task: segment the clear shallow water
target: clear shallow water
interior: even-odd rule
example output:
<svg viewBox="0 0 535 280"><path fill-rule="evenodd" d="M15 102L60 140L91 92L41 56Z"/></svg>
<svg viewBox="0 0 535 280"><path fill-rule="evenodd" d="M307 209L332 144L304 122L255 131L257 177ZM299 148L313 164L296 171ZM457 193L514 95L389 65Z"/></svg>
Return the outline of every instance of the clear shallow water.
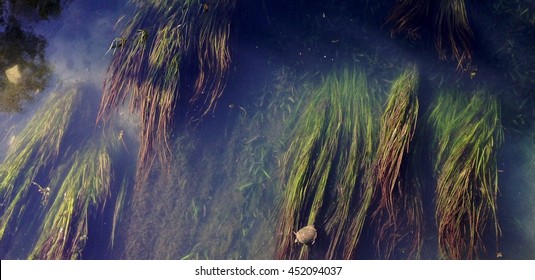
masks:
<svg viewBox="0 0 535 280"><path fill-rule="evenodd" d="M294 17L293 13L300 10L295 6L275 5L267 8L260 14L253 12L254 4L239 6L237 34L234 42L231 78L216 110L193 130L177 128L173 136L174 156L170 181L154 173L142 192L134 191L131 177L123 210L117 218L114 246L109 246L110 216L114 215L112 208L102 212L109 217L91 230L82 257L88 258L171 259L273 259L276 232L277 210L283 194L279 181L280 161L287 148L285 138L292 113L298 110L303 91L332 68L349 63L346 54L356 50L357 54L353 59L367 72L376 91L385 94L392 80L404 63L416 61L421 68L423 84L420 96L423 108L430 105L436 88L457 82L470 90L470 79L455 72L453 64L437 60L433 48L422 50L395 40L376 22L383 18L381 11L364 18L359 12L343 14L336 5L315 3ZM114 30L115 23L126 12L124 1L73 1L66 4L58 17L39 21L24 21L24 28L48 41L45 55L53 70L47 86L21 113L1 113L0 128L6 135L0 137L0 156L4 157L9 144L52 91L82 84L85 94L99 98L111 54L105 52L121 30ZM504 258L534 258L535 238L535 188L533 175L535 151L531 132L522 136L506 131L506 140L499 158L500 182L499 214L503 235L501 241ZM138 130L136 118L121 108L118 119L110 125L124 133L122 170L134 168ZM37 239L31 232L39 229L30 227L25 233L16 235L14 245L0 254L2 258L27 258L29 253L24 241ZM482 57L476 78L494 87L505 84L503 79L493 80L497 68ZM431 224L424 245L424 258L436 258L434 229ZM293 36L301 29L311 40L301 42ZM299 20L311 18L319 24L299 25ZM352 50L340 44L340 40L355 41ZM88 139L101 131L97 129L86 133ZM255 17L261 18L248 26ZM97 104L89 103L95 111Z"/></svg>

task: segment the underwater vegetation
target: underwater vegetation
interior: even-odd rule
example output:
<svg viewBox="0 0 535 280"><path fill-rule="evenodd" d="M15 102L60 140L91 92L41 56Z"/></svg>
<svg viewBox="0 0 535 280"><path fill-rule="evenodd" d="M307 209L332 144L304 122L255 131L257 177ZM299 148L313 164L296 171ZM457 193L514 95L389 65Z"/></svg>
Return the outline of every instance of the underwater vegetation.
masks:
<svg viewBox="0 0 535 280"><path fill-rule="evenodd" d="M379 135L379 143L372 168L372 172L370 176L371 184L377 193L377 205L372 216L377 226L377 248L383 258L390 258L394 250L404 241L407 243L408 258L419 258L421 253L423 230L423 210L420 186L415 178L414 165L410 161L415 149L412 142L416 129L419 107L417 95L419 83L419 77L416 67L412 66L407 68L401 75L394 80L389 95L386 107L383 113Z"/></svg>
<svg viewBox="0 0 535 280"><path fill-rule="evenodd" d="M420 148L413 139L416 134L419 105L417 97L419 81L416 67L412 66L405 69L393 82L380 123L373 122L379 110L376 99L370 98L364 74L356 74L347 70L327 77L304 106L290 137L290 143L282 165L283 198L277 229L277 259L335 258L355 258L358 254L358 243L364 229L374 237L377 257L386 258L421 258L424 232L424 207L420 176L421 172L412 161ZM422 123L433 135L433 146L427 147L434 153L435 203L439 257L443 259L459 259L492 258L483 246L489 238L495 239L497 254L500 231L497 219L498 174L496 156L502 140L499 105L495 97L484 91L478 91L470 98L466 93L442 92L427 121ZM314 225L319 235L316 245L305 246L296 244L291 233L307 225ZM493 224L491 231L486 230L488 223ZM490 237L488 232L495 232L494 238ZM419 132L418 137L427 137Z"/></svg>
<svg viewBox="0 0 535 280"><path fill-rule="evenodd" d="M0 166L0 193L2 200L0 223L0 245L3 250L3 255L8 254L14 240L18 242L16 236L32 232L35 239L25 240L25 247L28 252L27 257L41 259L77 259L82 257L82 252L89 237L89 228L92 223L104 220L101 215L106 207L119 207L127 185L123 183L118 190L112 189L114 175L120 178L123 172L114 172L114 161L122 147L116 133L99 130L87 126L97 111L91 111L91 96L82 85L71 85L50 95L39 110L16 137L8 152L6 159ZM117 217L113 216L110 220L111 228L106 240L113 240L114 230ZM116 203L106 201L116 197ZM92 136L90 132L99 132Z"/></svg>
<svg viewBox="0 0 535 280"><path fill-rule="evenodd" d="M138 164L137 181L142 182L146 180L151 167L156 159L167 167L171 156L169 136L172 130L172 121L175 115L189 113L191 118L200 118L215 108L217 99L221 96L227 77L230 59L228 42L232 15L236 0L220 0L202 4L198 1L167 1L132 1L135 11L133 16L127 23L120 37L115 40L110 47L114 54L104 84L104 91L98 119L105 121L111 118L113 110L124 103L128 103L131 111L139 115L141 125L140 146ZM186 107L179 102L191 104ZM154 18L162 19L155 23ZM193 86L188 86L191 81Z"/></svg>
<svg viewBox="0 0 535 280"><path fill-rule="evenodd" d="M119 19L120 34L106 50L111 58L99 107L77 85L47 95L34 117L17 126L0 119L5 135L0 136L0 144L10 148L0 165L0 254L2 258L69 259L91 258L166 259L350 259L369 258L392 259L492 259L510 255L501 235L517 236L534 244L530 221L533 207L525 196L533 194L529 171L515 171L498 159L504 132L520 135L533 132L533 53L530 49L535 13L527 0L495 1L471 9L474 2L457 0L343 1L147 0L129 0L132 13ZM50 71L43 55L47 43L10 23L0 29L6 52L16 51L14 60L0 60L0 99L0 111L21 111L24 103L44 88ZM414 42L394 41L378 26L393 3L388 19L392 34L406 34L412 39L431 39L440 59L451 58L464 73L455 73L450 63L426 59ZM498 210L498 175L514 173L529 178L499 196L512 198L516 212ZM318 234L312 245L295 242L297 230L313 225ZM529 245L515 245L514 256L532 256ZM497 12L491 20L476 20L490 10ZM32 3L30 16L40 12ZM69 1L40 1L61 4ZM489 48L477 49L490 41ZM526 145L535 141L522 138ZM23 83L24 77L36 80ZM22 49L11 46L20 42Z"/></svg>
<svg viewBox="0 0 535 280"><path fill-rule="evenodd" d="M411 179L409 160L410 144L415 133L419 104L416 96L419 82L416 66L406 68L393 83L380 123L376 121L380 113L379 99L368 86L365 74L345 69L326 77L321 86L313 92L311 99L304 107L290 138L290 143L282 164L284 194L278 225L278 245L277 258L319 258L334 259L339 258L352 259L358 252L358 245L364 227L375 228L378 253L388 259L396 247L404 241L409 248L409 258L419 258L422 244L423 212L419 186ZM325 249L294 244L294 235L288 234L307 225L314 225L320 233L318 243L325 245ZM321 252L309 252L317 249Z"/></svg>
<svg viewBox="0 0 535 280"><path fill-rule="evenodd" d="M310 100L305 106L291 134L289 146L282 163L282 181L284 194L277 229L277 259L306 259L310 257L331 259L351 256L358 243L367 210L372 198L369 191L365 191L365 174L370 166L377 141L376 134L376 124L378 103L376 98L369 91L365 74L346 69L327 76L319 87L313 90L310 95ZM326 244L326 250L321 252L310 252L318 247L299 246L295 243L292 233L307 225L312 225L321 230L316 244Z"/></svg>
<svg viewBox="0 0 535 280"><path fill-rule="evenodd" d="M4 241L6 233L12 233L18 226L18 218L24 214L28 197L39 189L31 183L36 182L41 185L46 186L40 179L48 172L51 165L61 156L60 149L64 143L66 132L70 131L73 114L75 114L75 108L79 108L81 102L81 95L74 89L63 94L51 94L44 107L35 114L26 127L16 138L9 150L6 158L0 166L0 197L2 201L0 224L0 240ZM83 113L77 110L76 114ZM62 106L53 106L58 104Z"/></svg>
<svg viewBox="0 0 535 280"><path fill-rule="evenodd" d="M92 215L98 214L102 211L106 201L110 196L112 166L112 161L109 154L104 145L102 146L96 145L84 151L80 151L73 155L73 160L55 171L57 175L49 181L51 186L58 186L57 195L63 195L59 199L55 199L48 211L43 223L40 236L31 254L31 258L44 259L76 259L80 258L88 238L88 224Z"/></svg>
<svg viewBox="0 0 535 280"><path fill-rule="evenodd" d="M457 68L462 70L466 66L471 64L473 48L474 35L471 28L466 9L466 5L464 0L441 0L437 1L427 0L401 0L396 2L386 22L392 25L392 34L400 33L404 33L412 38L420 38L422 32L428 31L426 27L430 22L434 22L434 35L436 48L441 59L447 59L448 53L451 53L452 58L457 61Z"/></svg>
<svg viewBox="0 0 535 280"><path fill-rule="evenodd" d="M502 123L517 136L524 135L528 132L533 139L533 131L535 116L532 109L535 104L535 95L533 89L535 85L535 53L532 49L532 40L535 36L535 7L531 1L521 0L506 1L500 0L492 2L485 2L484 7L487 11L488 19L484 24L477 21L473 25L479 24L481 43L488 48L488 58L494 70L495 76L487 80L499 94L502 112Z"/></svg>
<svg viewBox="0 0 535 280"><path fill-rule="evenodd" d="M496 253L500 252L498 246L498 238L501 234L497 219L498 172L496 161L497 150L502 142L503 135L500 119L500 106L495 98L484 91L476 91L471 98L464 93L445 91L438 97L437 104L430 115L429 121L434 130L435 164L435 170L437 178L436 195L436 219L438 226L438 238L439 256L443 259L471 259L483 257L486 251L483 245L487 226L490 222L491 230L495 232Z"/></svg>
<svg viewBox="0 0 535 280"><path fill-rule="evenodd" d="M243 89L251 94L254 101L218 106L216 113L218 119L214 121L204 120L204 126L174 131L178 138L174 144L171 177L172 185L160 176L149 182L151 187L138 196L134 195L132 203L125 208L125 229L116 241L116 254L117 258L194 259L273 259L275 232L274 223L278 214L274 206L281 195L277 184L280 170L278 159L286 148L285 142L288 123L295 115L299 92L296 87L304 81L297 82L296 74L284 67L276 67L276 72L262 91L258 80L240 84ZM166 221L162 223L154 223L159 220Z"/></svg>

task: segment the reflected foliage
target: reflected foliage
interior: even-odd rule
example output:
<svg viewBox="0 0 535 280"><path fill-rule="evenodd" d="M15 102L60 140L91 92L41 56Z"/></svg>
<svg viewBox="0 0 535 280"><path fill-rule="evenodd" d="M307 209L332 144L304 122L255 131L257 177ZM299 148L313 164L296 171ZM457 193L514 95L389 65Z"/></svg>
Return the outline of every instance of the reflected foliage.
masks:
<svg viewBox="0 0 535 280"><path fill-rule="evenodd" d="M44 38L34 34L26 28L22 27L24 23L28 22L57 17L67 1L53 0L26 0L22 1L0 1L0 112L18 112L22 111L25 103L33 100L36 94L44 89L50 76L51 70L44 53L47 44Z"/></svg>
<svg viewBox="0 0 535 280"><path fill-rule="evenodd" d="M44 52L47 44L44 38L35 35L22 29L19 23L11 18L4 31L0 33L0 111L5 112L17 112L22 111L24 102L33 100L35 94L44 89L50 75L51 70L45 58Z"/></svg>
<svg viewBox="0 0 535 280"><path fill-rule="evenodd" d="M12 16L19 18L23 18L27 20L33 21L50 19L58 17L66 3L71 1L69 0L9 0L9 5L11 9ZM3 2L8 0L2 0Z"/></svg>

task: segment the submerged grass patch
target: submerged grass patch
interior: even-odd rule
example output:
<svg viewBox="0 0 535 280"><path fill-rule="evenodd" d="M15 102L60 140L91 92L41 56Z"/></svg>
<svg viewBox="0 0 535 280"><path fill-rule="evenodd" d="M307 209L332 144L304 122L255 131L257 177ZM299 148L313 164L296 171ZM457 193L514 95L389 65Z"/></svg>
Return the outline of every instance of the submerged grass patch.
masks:
<svg viewBox="0 0 535 280"><path fill-rule="evenodd" d="M462 69L466 66L470 66L472 58L472 47L474 36L469 23L465 2L465 0L439 0L436 16L436 47L441 58L446 59L446 54L451 51L452 56L458 63L458 69Z"/></svg>
<svg viewBox="0 0 535 280"><path fill-rule="evenodd" d="M376 239L378 249L385 258L390 258L395 248L403 241L408 243L408 256L417 258L420 256L423 225L423 214L421 193L419 187L412 178L415 174L411 171L410 154L413 149L412 140L416 130L419 106L417 94L419 79L416 67L410 67L401 74L393 83L385 110L382 117L378 146L370 178L371 184L376 190L378 198L378 204L373 215L378 228L378 233Z"/></svg>
<svg viewBox="0 0 535 280"><path fill-rule="evenodd" d="M438 225L438 237L439 257L445 259L470 259L477 258L486 253L483 240L485 236L487 224L492 222L497 244L500 231L497 219L497 207L496 200L498 189L498 176L496 162L496 153L502 141L503 133L500 121L500 107L495 97L483 91L478 91L470 98L460 93L454 92L443 92L430 116L430 122L435 132L436 163L435 168L438 178L436 194L436 218Z"/></svg>
<svg viewBox="0 0 535 280"><path fill-rule="evenodd" d="M51 167L60 155L60 148L64 143L65 134L70 130L75 109L79 107L82 99L78 90L74 89L66 92L53 93L38 112L34 116L16 138L10 147L6 159L0 166L0 197L2 204L0 222L0 241L4 238L6 231L16 231L19 218L24 214L26 203L30 194L38 192L38 188L32 182L45 186L49 185L39 179L43 176L46 176Z"/></svg>
<svg viewBox="0 0 535 280"><path fill-rule="evenodd" d="M0 222L0 245L2 249L3 257L10 256L12 249L21 245L29 251L14 252L16 258L61 259L76 259L81 258L89 232L89 226L94 223L109 220L101 214L105 207L120 207L114 212L118 216L127 185L123 183L119 195L112 192L112 158L118 156L118 151L123 151L122 134L114 131L108 133L92 126L90 121L95 115L92 88L82 84L75 84L65 90L60 89L55 93L50 94L37 112L16 137L5 160L0 166L0 188L3 201ZM117 217L108 218L112 225L107 229L106 223L100 228L96 227L94 234L111 234L110 243L113 243ZM127 168L114 175L120 177L125 176ZM113 197L116 201L106 202Z"/></svg>
<svg viewBox="0 0 535 280"><path fill-rule="evenodd" d="M168 166L171 155L170 141L169 137L172 127L172 121L176 109L182 113L189 111L193 118L202 117L215 108L217 100L223 92L230 61L228 42L230 30L230 18L237 0L220 0L203 3L196 1L166 1L135 2L136 10L133 17L127 24L121 36L118 44L112 45L115 51L105 82L103 95L98 120L106 120L111 117L111 112L123 103L128 102L132 112L138 113L141 121L140 149L138 156L138 166L137 179L141 182L146 181L151 167L156 159L164 166ZM183 81L194 81L194 88L188 90ZM191 108L182 108L184 102L180 103L180 99L189 100ZM158 19L156 24L153 19Z"/></svg>
<svg viewBox="0 0 535 280"><path fill-rule="evenodd" d="M366 214L371 198L363 194L364 189L363 178L371 162L376 142L374 135L377 103L368 88L365 74L345 69L340 73L333 73L325 78L322 85L311 92L310 101L305 105L292 133L289 147L284 157L282 167L282 183L285 194L283 199L277 230L277 258L282 259L309 258L310 251L318 248L314 254L314 258L336 258L341 256L341 245L345 244L346 257L350 256L357 245ZM327 250L323 251L318 247L298 246L294 241L293 232L307 225L315 225L319 232L318 243L326 245Z"/></svg>
<svg viewBox="0 0 535 280"><path fill-rule="evenodd" d="M472 58L472 45L474 38L470 25L466 8L465 0L442 0L438 1L422 0L402 0L396 2L386 22L393 25L391 33L404 33L413 38L419 38L426 25L430 22L434 21L435 27L435 45L441 59L447 59L447 55L450 51L453 59L457 61L458 65L458 69L462 69L466 66L470 66Z"/></svg>
<svg viewBox="0 0 535 280"><path fill-rule="evenodd" d="M31 254L31 258L44 259L76 259L80 258L88 237L88 228L91 215L98 215L102 210L110 194L112 167L110 155L104 146L98 145L89 147L86 151L77 152L69 162L56 171L57 176L52 179L50 184L58 187L56 198L47 213L42 227L40 236Z"/></svg>
<svg viewBox="0 0 535 280"><path fill-rule="evenodd" d="M181 131L175 145L171 183L165 182L161 178L154 183L154 187L140 195L134 205L131 226L128 230L127 244L133 244L126 257L193 259L264 259L274 257L275 226L277 198L280 194L277 184L280 156L285 148L286 124L298 103L296 85L303 85L294 73L282 67L262 90L258 91L258 81L252 82L252 102L232 103L228 106L219 107L217 113L225 122L220 120L203 122L192 131ZM153 223L154 220L163 220L163 223Z"/></svg>

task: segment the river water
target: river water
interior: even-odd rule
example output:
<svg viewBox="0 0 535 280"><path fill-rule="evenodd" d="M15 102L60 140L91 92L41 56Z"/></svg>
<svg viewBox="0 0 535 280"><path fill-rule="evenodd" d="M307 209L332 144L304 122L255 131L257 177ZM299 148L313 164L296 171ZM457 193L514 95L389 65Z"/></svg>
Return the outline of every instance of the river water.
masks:
<svg viewBox="0 0 535 280"><path fill-rule="evenodd" d="M88 142L109 134L114 144L112 184L104 207L91 210L89 228L75 256L92 259L271 259L275 257L277 229L278 211L284 197L281 165L296 115L309 89L329 71L355 64L369 75L370 85L379 94L387 92L391 82L405 63L417 63L422 77L420 97L422 111L428 110L441 87L451 86L468 91L483 87L499 96L502 107L505 141L498 153L499 191L497 206L501 230L499 258L514 259L535 259L535 114L526 108L535 103L533 94L526 91L534 82L535 53L533 38L522 37L522 28L534 28L535 9L522 1L514 1L524 17L514 13L513 5L507 5L496 15L484 14L492 10L489 5L474 6L473 27L481 43L476 45L475 63L462 71L456 70L455 62L439 60L432 44L418 43L391 35L384 23L389 3L352 5L346 1L297 1L293 4L238 1L231 30L231 65L224 93L213 112L193 126L181 125L182 116L177 117L171 137L173 159L168 167L155 164L147 182L141 186L136 184L134 178L140 130L139 115L130 112L126 106L119 107L110 123L95 122L108 66L117 48L112 47L114 39L121 37L121 27L132 15L134 4L124 0L112 1L96 0L35 1L27 6L2 0L0 60L2 93L0 117L0 162L6 164L9 151L38 112L48 106L47 99L74 89L82 94L73 134L67 134L61 154L44 169L58 174L38 174L35 178L53 178L73 164L77 150L84 151ZM16 226L9 227L0 244L0 258L5 259L29 258L43 228L47 211L53 209L54 202L68 196L58 192L59 185L51 185L51 201L41 204L42 193L36 186L16 185L16 189L28 188L27 203L17 218ZM435 214L429 211L427 218L423 258L437 259ZM367 254L375 245L363 244L364 258L376 258L373 253ZM500 17L509 25L497 29L495 19ZM500 36L512 28L517 31L501 41ZM1 214L7 213L9 200L3 200ZM205 9L212 9L212 1L199 1L206 4ZM42 187L55 181L42 179ZM433 205L433 198L429 196L427 204Z"/></svg>

